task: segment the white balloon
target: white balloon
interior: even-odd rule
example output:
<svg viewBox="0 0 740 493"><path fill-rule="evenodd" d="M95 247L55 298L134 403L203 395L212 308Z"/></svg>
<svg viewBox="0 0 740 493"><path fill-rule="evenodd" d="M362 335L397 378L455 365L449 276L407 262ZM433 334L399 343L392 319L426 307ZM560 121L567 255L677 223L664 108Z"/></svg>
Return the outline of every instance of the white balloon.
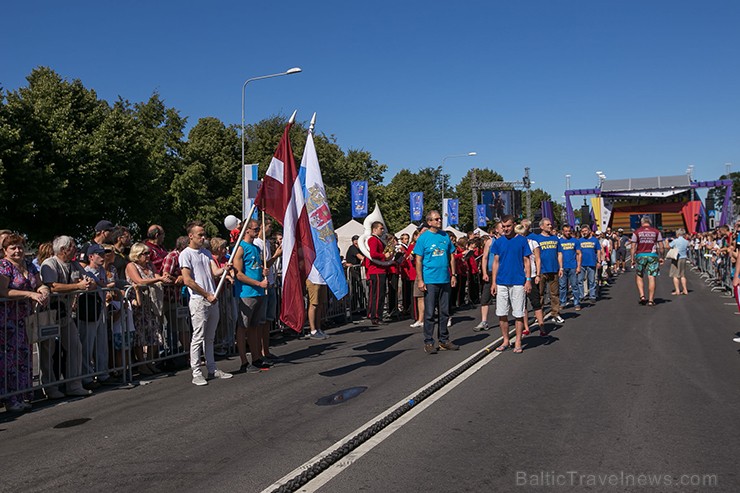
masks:
<svg viewBox="0 0 740 493"><path fill-rule="evenodd" d="M224 220L224 225L226 229L230 231L234 229L238 226L239 220L236 216L232 215L228 215Z"/></svg>

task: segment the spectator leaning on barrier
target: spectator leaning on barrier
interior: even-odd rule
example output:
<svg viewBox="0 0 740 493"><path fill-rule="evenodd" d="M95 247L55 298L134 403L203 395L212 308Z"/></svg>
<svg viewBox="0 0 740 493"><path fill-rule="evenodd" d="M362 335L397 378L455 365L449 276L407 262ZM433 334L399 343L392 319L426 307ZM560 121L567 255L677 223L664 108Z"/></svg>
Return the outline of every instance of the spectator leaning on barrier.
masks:
<svg viewBox="0 0 740 493"><path fill-rule="evenodd" d="M4 250L2 246L3 243L5 238L9 235L13 233L11 230L4 229L0 229L0 259L4 258Z"/></svg>
<svg viewBox="0 0 740 493"><path fill-rule="evenodd" d="M182 272L183 281L190 294L189 308L192 325L192 339L190 345L190 362L193 384L199 386L207 385L207 381L202 372L200 365L201 352L205 357L209 379L231 379L232 374L219 370L216 365L214 351L214 341L219 318L218 301L215 294L216 288L214 278L223 275L223 269L218 267L208 251L203 248L206 237L204 225L201 221L193 221L187 225L187 232L189 240L188 246L179 254L179 265Z"/></svg>
<svg viewBox="0 0 740 493"><path fill-rule="evenodd" d="M522 353L523 316L526 316L526 297L532 289L532 282L530 260L531 251L527 241L524 237L515 233L514 226L514 218L510 215L506 215L501 220L503 235L494 242L491 248L491 253L494 259L491 271L491 294L496 296L496 313L504 342L495 350L500 352L506 350L510 344L508 314L510 310L515 319L515 353Z"/></svg>
<svg viewBox="0 0 740 493"><path fill-rule="evenodd" d="M97 289L95 282L87 276L80 264L74 260L77 250L74 240L68 236L59 236L53 240L54 255L43 262L40 273L42 280L56 296L52 297L51 308L57 310L59 315L61 345L66 355L66 363L64 371L64 378L72 380L66 384L66 395L79 396L91 395L91 391L84 389L79 379L82 369L81 355L82 351L78 328L72 312L72 294L76 291L89 291ZM55 383L59 375L55 373L53 363L56 343L53 339L39 342L39 361L42 383L46 385ZM48 385L45 389L47 397L52 399L64 397L55 385Z"/></svg>
<svg viewBox="0 0 740 493"><path fill-rule="evenodd" d="M84 266L85 266L89 263L87 255L87 251L91 245L95 244L100 245L111 242L110 238L114 225L109 220L100 220L95 226L94 231L94 235L91 241L86 243L83 243L78 251L77 261Z"/></svg>
<svg viewBox="0 0 740 493"><path fill-rule="evenodd" d="M83 379L83 386L88 389L96 388L97 384L90 375L97 372L102 372L97 378L97 382L104 383L109 379L108 370L108 359L109 347L105 305L106 293L102 290L108 286L107 276L104 266L106 251L102 246L93 242L88 248L86 256L88 262L85 268L88 277L94 281L96 290L81 294L78 299L77 309L78 313L79 333L82 346L82 372L86 375Z"/></svg>
<svg viewBox="0 0 740 493"><path fill-rule="evenodd" d="M156 273L154 268L149 259L151 253L148 247L142 243L135 243L131 248L129 255L130 262L126 267L126 278L134 286L133 291L135 298L133 305L133 318L136 331L134 341L134 353L140 365L138 367L140 373L146 375L161 373L154 365L152 361L158 353L158 349L162 341L163 290L161 283L167 281L166 277ZM147 350L145 359L143 349L146 345Z"/></svg>
<svg viewBox="0 0 740 493"><path fill-rule="evenodd" d="M23 238L16 234L9 234L0 245L5 250L5 258L0 261L0 296L11 300L0 303L0 395L32 388L32 356L31 347L32 341L28 340L26 329L26 317L33 312L36 304L44 306L48 304L50 293L49 288L43 284L36 267L25 259ZM32 392L27 392L10 396L1 401L8 412L22 412L31 408Z"/></svg>
<svg viewBox="0 0 740 493"><path fill-rule="evenodd" d="M166 249L163 246L165 235L164 229L160 226L155 224L150 226L147 231L147 238L144 243L149 248L150 254L150 262L154 267L157 274L162 274L162 264L168 253Z"/></svg>
<svg viewBox="0 0 740 493"><path fill-rule="evenodd" d="M131 236L128 228L119 225L114 227L113 231L111 232L110 241L114 246L114 251L115 257L114 264L120 278L125 279L125 275L126 267L129 263L129 259L128 255L131 244Z"/></svg>
<svg viewBox="0 0 740 493"><path fill-rule="evenodd" d="M164 294L164 315L167 321L168 329L168 342L169 346L173 351L178 345L178 339L183 352L189 354L190 348L190 336L188 324L183 322L178 316L177 312L182 303L182 297L181 292L184 284L181 269L179 263L179 254L189 245L189 240L188 236L181 236L176 239L175 248L167 254L162 264L162 274L166 281L163 286ZM171 364L167 366L175 366Z"/></svg>
<svg viewBox="0 0 740 493"><path fill-rule="evenodd" d="M246 225L246 230L242 240L237 246L234 252L235 286L235 292L238 299L238 312L236 337L237 347L241 361L240 373L252 373L268 369L270 365L260 360L262 354L260 328L265 321L266 315L266 298L265 291L268 286L267 274L268 270L263 267L261 250L254 243L261 229L257 220L250 219ZM248 342L252 359L252 365L248 362L246 352L247 341ZM259 368L255 363L260 364Z"/></svg>
<svg viewBox="0 0 740 493"><path fill-rule="evenodd" d="M53 246L51 242L47 242L40 244L37 250L37 254L33 261L34 266L40 271L41 265L45 260L53 255Z"/></svg>
<svg viewBox="0 0 740 493"><path fill-rule="evenodd" d="M449 332L447 327L451 289L456 283L455 261L453 257L454 247L447 234L441 230L441 214L435 210L431 210L426 217L429 229L418 237L414 250L416 260L417 284L420 291L425 292L424 333L424 349L427 354L435 354L438 350L456 350L460 347L449 340ZM439 347L434 346L434 310L438 311L437 321Z"/></svg>

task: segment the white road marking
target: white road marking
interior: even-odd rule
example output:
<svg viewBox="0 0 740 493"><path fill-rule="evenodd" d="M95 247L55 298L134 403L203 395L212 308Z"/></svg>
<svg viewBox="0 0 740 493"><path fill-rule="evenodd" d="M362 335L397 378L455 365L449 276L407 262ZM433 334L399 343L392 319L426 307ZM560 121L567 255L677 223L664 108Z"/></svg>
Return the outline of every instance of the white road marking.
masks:
<svg viewBox="0 0 740 493"><path fill-rule="evenodd" d="M299 491L309 493L317 490L387 438L397 430L469 377L500 354L492 349L504 339L500 337L495 341L484 347L482 351L489 349L491 354L480 361L407 412L399 418L359 446L339 461L335 463L301 488ZM466 364L480 354L477 350L473 355L417 390L350 433L340 440L263 490L262 493L268 493L275 490L307 469L313 464L322 459L341 447L355 436L402 405L408 402L417 394Z"/></svg>

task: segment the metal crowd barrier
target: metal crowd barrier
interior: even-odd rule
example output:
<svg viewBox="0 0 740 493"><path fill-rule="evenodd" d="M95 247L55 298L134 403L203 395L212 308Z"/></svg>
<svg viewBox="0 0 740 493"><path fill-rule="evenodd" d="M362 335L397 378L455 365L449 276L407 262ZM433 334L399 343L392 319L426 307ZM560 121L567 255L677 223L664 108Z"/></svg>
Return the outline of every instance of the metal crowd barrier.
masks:
<svg viewBox="0 0 740 493"><path fill-rule="evenodd" d="M699 273L700 276L706 284L710 285L713 292L723 292L727 297L731 297L733 292L732 285L732 269L733 265L731 256L725 253L718 253L702 245L697 250L692 243L689 248L688 253L689 260L692 265L692 270Z"/></svg>

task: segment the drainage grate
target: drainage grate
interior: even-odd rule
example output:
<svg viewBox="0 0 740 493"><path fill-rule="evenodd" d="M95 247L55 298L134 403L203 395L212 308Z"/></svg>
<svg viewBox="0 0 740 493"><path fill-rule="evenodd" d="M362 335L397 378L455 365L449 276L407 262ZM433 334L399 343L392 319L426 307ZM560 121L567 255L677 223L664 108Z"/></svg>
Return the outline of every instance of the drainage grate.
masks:
<svg viewBox="0 0 740 493"><path fill-rule="evenodd" d="M335 393L328 396L323 397L317 400L316 405L323 406L339 404L344 402L355 397L365 391L368 388L364 386L360 386L358 387L353 387L339 391Z"/></svg>

